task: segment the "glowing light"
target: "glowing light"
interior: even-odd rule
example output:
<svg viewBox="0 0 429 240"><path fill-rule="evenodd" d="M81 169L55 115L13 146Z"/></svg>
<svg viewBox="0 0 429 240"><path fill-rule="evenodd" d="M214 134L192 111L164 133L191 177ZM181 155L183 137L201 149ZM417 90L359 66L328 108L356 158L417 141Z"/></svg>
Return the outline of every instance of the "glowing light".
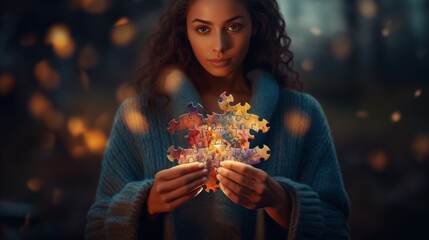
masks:
<svg viewBox="0 0 429 240"><path fill-rule="evenodd" d="M111 1L109 0L80 0L80 4L81 8L85 10L87 12L93 14L100 14L104 12L108 9L109 9L111 5Z"/></svg>
<svg viewBox="0 0 429 240"><path fill-rule="evenodd" d="M169 95L174 94L179 88L183 82L184 80L184 76L181 70L173 68L168 68L163 71L158 78L158 83L159 81L161 91Z"/></svg>
<svg viewBox="0 0 429 240"><path fill-rule="evenodd" d="M313 70L314 70L314 62L310 59L306 59L302 61L301 64L301 68L305 71L309 72Z"/></svg>
<svg viewBox="0 0 429 240"><path fill-rule="evenodd" d="M307 114L297 109L293 109L285 113L284 118L284 125L285 129L293 135L298 137L302 136L306 134L310 128L311 124L311 121Z"/></svg>
<svg viewBox="0 0 429 240"><path fill-rule="evenodd" d="M119 26L124 25L128 23L129 23L129 19L127 17L123 17L119 19L115 22L114 26Z"/></svg>
<svg viewBox="0 0 429 240"><path fill-rule="evenodd" d="M126 84L126 83L119 86L116 92L116 98L118 102L122 102L127 99L135 95L135 91L133 87L129 84Z"/></svg>
<svg viewBox="0 0 429 240"><path fill-rule="evenodd" d="M140 113L136 111L134 111L126 113L125 118L125 122L130 131L135 133L144 134L148 133L149 129L149 123L146 117Z"/></svg>
<svg viewBox="0 0 429 240"><path fill-rule="evenodd" d="M352 48L352 46L350 40L347 36L342 36L344 37L339 37L334 39L332 43L332 50L333 56L337 59L343 60L348 58L350 55Z"/></svg>
<svg viewBox="0 0 429 240"><path fill-rule="evenodd" d="M28 103L28 108L30 112L34 117L42 119L45 115L47 112L51 111L52 107L51 103L45 96L40 93L34 93L30 98L29 102Z"/></svg>
<svg viewBox="0 0 429 240"><path fill-rule="evenodd" d="M369 153L367 159L368 162L372 169L376 171L381 171L385 169L387 167L388 163L388 158L386 153L382 150L376 150L374 151Z"/></svg>
<svg viewBox="0 0 429 240"><path fill-rule="evenodd" d="M0 76L0 95L5 96L9 94L13 89L15 85L15 79L13 75L9 73L1 73Z"/></svg>
<svg viewBox="0 0 429 240"><path fill-rule="evenodd" d="M359 0L358 3L358 10L359 12L362 16L363 17L370 20L371 19L372 19L377 15L378 9L377 5L374 0Z"/></svg>
<svg viewBox="0 0 429 240"><path fill-rule="evenodd" d="M76 137L81 135L82 134L86 131L86 125L83 119L82 119L78 117L73 117L69 119L68 124L68 129L72 136Z"/></svg>
<svg viewBox="0 0 429 240"><path fill-rule="evenodd" d="M100 130L96 129L92 130L91 130L84 133L84 140L87 147L90 152L94 153L99 154L103 152L106 146L107 138L105 134L105 133Z"/></svg>
<svg viewBox="0 0 429 240"><path fill-rule="evenodd" d="M320 36L322 34L322 30L321 32L320 28L313 27L309 29L310 33L314 35L315 36Z"/></svg>
<svg viewBox="0 0 429 240"><path fill-rule="evenodd" d="M27 47L30 46L34 45L37 41L37 37L36 34L31 33L29 34L28 34L24 36L20 39L20 45L23 46Z"/></svg>
<svg viewBox="0 0 429 240"><path fill-rule="evenodd" d="M402 117L402 115L400 111L396 111L392 113L391 117L391 121L395 123L400 121Z"/></svg>
<svg viewBox="0 0 429 240"><path fill-rule="evenodd" d="M34 72L35 76L39 83L42 88L47 89L49 90L58 88L61 79L59 73L51 67L51 65L45 60L40 60L36 65L34 69Z"/></svg>
<svg viewBox="0 0 429 240"><path fill-rule="evenodd" d="M425 135L423 134L414 138L411 144L411 149L412 153L416 156L417 160L421 162L422 161L426 158L429 157L429 135Z"/></svg>
<svg viewBox="0 0 429 240"><path fill-rule="evenodd" d="M32 178L27 181L27 187L30 191L35 192L39 192L43 187L43 180L39 178Z"/></svg>
<svg viewBox="0 0 429 240"><path fill-rule="evenodd" d="M64 58L68 58L73 55L75 47L75 45L71 35L70 30L65 24L56 24L52 26L51 26L46 36L46 41L47 43L52 45L53 48L55 53L60 57Z"/></svg>
<svg viewBox="0 0 429 240"><path fill-rule="evenodd" d="M133 23L129 22L118 25L115 25L111 31L111 41L117 46L122 47L128 45L134 38L136 33L136 29Z"/></svg>
<svg viewBox="0 0 429 240"><path fill-rule="evenodd" d="M420 89L416 89L414 93L414 97L417 98L421 96L422 92L422 90Z"/></svg>
<svg viewBox="0 0 429 240"><path fill-rule="evenodd" d="M356 117L362 119L368 118L369 114L368 111L364 110L361 110L356 112Z"/></svg>
<svg viewBox="0 0 429 240"><path fill-rule="evenodd" d="M384 28L383 30L382 28L381 35L384 37L386 37L390 35L390 30L386 28Z"/></svg>
<svg viewBox="0 0 429 240"><path fill-rule="evenodd" d="M93 46L89 44L90 45L87 45L82 49L78 55L78 65L83 68L88 69L95 67L98 63L98 56L97 52Z"/></svg>

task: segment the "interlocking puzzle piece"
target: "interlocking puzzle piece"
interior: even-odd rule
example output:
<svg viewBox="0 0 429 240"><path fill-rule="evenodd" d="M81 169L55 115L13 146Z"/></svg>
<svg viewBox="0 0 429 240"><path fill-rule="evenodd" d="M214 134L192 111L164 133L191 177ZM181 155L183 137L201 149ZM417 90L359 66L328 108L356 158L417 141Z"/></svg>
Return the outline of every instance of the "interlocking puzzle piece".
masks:
<svg viewBox="0 0 429 240"><path fill-rule="evenodd" d="M174 120L170 120L168 129L171 134L175 132L175 131L179 131L189 129L194 129L202 125L204 121L203 119L203 115L199 113L203 108L200 104L194 105L192 104L194 103L189 103L187 107L189 108L191 112L187 114L184 114L179 117L179 121Z"/></svg>
<svg viewBox="0 0 429 240"><path fill-rule="evenodd" d="M191 148L180 148L169 147L167 158L171 161L177 160L178 164L184 164L197 161L205 163L208 170L208 180L205 184L205 191L216 191L220 186L217 184L215 168L219 166L220 162L228 160L241 162L253 165L259 163L261 159L267 160L270 156L269 149L265 144L262 148L256 147L249 150L249 139L254 139L254 136L249 132L252 130L257 132L260 130L264 133L269 130L268 121L264 119L260 120L257 115L246 113L251 107L248 103L232 105L234 99L232 95L226 95L225 91L221 95L218 101L219 106L223 113L214 113L205 118L199 112L203 109L200 104L194 105L191 103L186 106L190 109L190 113L181 115L177 121L174 119L170 121L168 129L171 134L177 131L188 130L188 134L184 136Z"/></svg>

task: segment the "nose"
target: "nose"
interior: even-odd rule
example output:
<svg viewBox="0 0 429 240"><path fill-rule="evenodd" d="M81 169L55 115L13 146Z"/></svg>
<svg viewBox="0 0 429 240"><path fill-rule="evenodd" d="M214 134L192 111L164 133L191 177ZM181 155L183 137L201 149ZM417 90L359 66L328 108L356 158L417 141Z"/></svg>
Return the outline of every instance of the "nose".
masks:
<svg viewBox="0 0 429 240"><path fill-rule="evenodd" d="M222 32L215 34L213 41L213 52L221 53L225 52L228 48L228 38L227 34L226 34Z"/></svg>

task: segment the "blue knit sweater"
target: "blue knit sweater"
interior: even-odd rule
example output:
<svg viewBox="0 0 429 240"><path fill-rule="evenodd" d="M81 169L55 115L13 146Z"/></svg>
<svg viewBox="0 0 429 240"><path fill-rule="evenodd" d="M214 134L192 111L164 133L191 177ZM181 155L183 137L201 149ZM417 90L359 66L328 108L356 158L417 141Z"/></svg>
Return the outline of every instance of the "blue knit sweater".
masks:
<svg viewBox="0 0 429 240"><path fill-rule="evenodd" d="M95 201L88 213L88 222L86 228L86 239L144 239L145 237L171 239L338 239L348 239L348 226L349 206L328 124L319 103L309 95L294 91L281 89L268 73L261 71L252 71L248 76L251 82L252 93L250 113L256 114L270 122L270 129L267 134L256 134L251 147L264 144L270 147L271 158L255 166L262 169L279 182L289 194L292 201L292 211L290 227L286 230L277 225L262 209L249 210L235 204L224 195L220 189L214 193L203 192L193 199L172 212L163 214L155 226L144 222L144 206L157 172L176 165L166 159L168 147L172 145L186 147L187 145L182 134L170 135L167 130L168 121L188 112L187 106L190 102L201 103L198 93L190 81L181 79L170 96L170 101L167 107L149 111L144 97L137 96L124 102L117 111L107 148L105 152Z"/></svg>

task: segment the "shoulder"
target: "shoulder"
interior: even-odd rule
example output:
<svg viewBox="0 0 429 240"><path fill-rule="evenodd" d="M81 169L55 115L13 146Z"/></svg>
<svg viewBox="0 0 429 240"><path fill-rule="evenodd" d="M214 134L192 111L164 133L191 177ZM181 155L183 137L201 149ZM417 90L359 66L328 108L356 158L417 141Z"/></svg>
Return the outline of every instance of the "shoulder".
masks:
<svg viewBox="0 0 429 240"><path fill-rule="evenodd" d="M303 92L301 92L291 89L282 89L281 92L280 96L281 106L283 106L289 108L296 108L306 110L306 112L311 113L318 113L323 112L322 107L318 100L311 95L307 93Z"/></svg>

